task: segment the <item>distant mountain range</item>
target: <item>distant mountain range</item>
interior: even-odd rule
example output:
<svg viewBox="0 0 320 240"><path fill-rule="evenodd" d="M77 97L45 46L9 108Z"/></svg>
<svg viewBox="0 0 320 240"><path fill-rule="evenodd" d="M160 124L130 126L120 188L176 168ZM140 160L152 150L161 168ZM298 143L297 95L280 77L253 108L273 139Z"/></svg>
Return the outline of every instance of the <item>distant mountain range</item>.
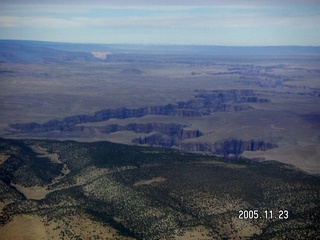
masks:
<svg viewBox="0 0 320 240"><path fill-rule="evenodd" d="M0 62L31 62L64 61L72 61L76 60L87 61L100 61L102 60L93 56L92 52L108 52L114 54L130 54L134 53L139 54L147 53L164 54L181 54L220 55L256 55L316 55L320 54L320 47L302 46L249 46L245 47L235 46L208 46L186 45L150 45L106 44L91 44L69 43L48 42L36 41L12 40L0 40Z"/></svg>

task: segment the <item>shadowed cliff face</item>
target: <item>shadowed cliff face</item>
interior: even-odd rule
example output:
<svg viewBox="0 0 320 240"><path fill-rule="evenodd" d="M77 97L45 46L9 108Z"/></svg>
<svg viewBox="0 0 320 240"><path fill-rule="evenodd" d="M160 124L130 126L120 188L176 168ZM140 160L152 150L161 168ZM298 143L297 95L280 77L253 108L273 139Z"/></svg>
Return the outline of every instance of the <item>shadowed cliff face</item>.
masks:
<svg viewBox="0 0 320 240"><path fill-rule="evenodd" d="M169 126L170 130L168 131L163 131L163 129L161 129L155 134L142 138L137 138L132 141L133 143L138 144L142 144L152 146L156 145L157 146L168 147L179 146L180 142L185 139L193 138L197 138L203 135L202 131L196 130L187 130L180 127L173 126Z"/></svg>
<svg viewBox="0 0 320 240"><path fill-rule="evenodd" d="M227 157L231 155L238 157L245 151L258 151L256 150L264 151L278 147L276 143L266 142L262 140L250 140L246 141L239 139L231 139L214 143L181 143L180 148L187 151L196 151L211 152L215 154L220 155Z"/></svg>
<svg viewBox="0 0 320 240"><path fill-rule="evenodd" d="M278 148L277 144L260 140L250 140L246 141L239 139L233 139L221 141L213 143L186 142L181 141L190 138L195 138L199 137L203 135L202 133L196 130L184 131L182 130L180 135L167 135L158 133L142 138L133 139L133 143L146 145L153 146L158 146L167 147L178 146L181 150L192 152L192 151L201 152L208 152L226 157L233 156L237 158L245 151L265 151L269 149Z"/></svg>
<svg viewBox="0 0 320 240"><path fill-rule="evenodd" d="M79 115L67 117L62 120L52 120L41 124L33 122L34 123L12 124L9 126L16 130L11 133L37 133L55 131L71 131L75 130L75 125L85 123L106 121L112 118L118 119L139 118L148 115L161 115L172 116L195 117L199 117L210 114L214 112L222 112L243 111L251 109L253 108L245 103L262 103L269 102L269 99L262 99L258 97L256 92L251 90L230 90L226 91L216 91L206 92L196 95L195 98L186 102L179 102L175 104L170 104L159 106L151 106L131 109L127 108L106 109L96 112L92 115Z"/></svg>
<svg viewBox="0 0 320 240"><path fill-rule="evenodd" d="M133 131L137 133L147 133L156 132L167 135L171 137L175 137L181 140L188 138L192 138L202 136L203 134L201 131L197 130L186 130L183 128L188 126L180 124L175 124L173 123L169 124L157 122L152 122L154 123L140 124L134 123L123 126L115 124L111 125L109 125L100 128L100 132L104 133L108 133L120 131Z"/></svg>
<svg viewBox="0 0 320 240"><path fill-rule="evenodd" d="M91 132L99 131L100 133L104 133L108 134L121 131L131 131L137 133L153 133L152 135L142 138L137 138L131 141L136 144L144 144L152 146L155 145L159 146L166 147L178 146L181 141L185 139L192 138L196 138L201 136L204 134L198 130L188 130L184 129L186 125L171 123L169 124L157 122L152 123L142 124L132 123L127 125L123 125L113 124L100 127L85 127L83 126L74 128L74 131L85 131L89 130Z"/></svg>
<svg viewBox="0 0 320 240"><path fill-rule="evenodd" d="M83 132L106 134L122 131L131 131L137 133L146 133L148 136L133 139L132 143L152 146L173 147L178 147L183 150L190 151L203 151L225 156L233 155L237 157L245 151L265 150L276 147L276 144L255 140L245 141L237 139L227 140L221 142L209 143L200 143L196 141L185 143L185 139L197 138L203 135L202 131L195 129L186 129L187 126L182 124L154 122L145 124L131 123L126 125L112 124L101 126L79 126L79 124L106 121L110 119L122 119L139 118L148 115L182 116L185 117L199 117L211 114L215 112L230 112L245 111L253 108L247 103L266 103L271 100L260 98L257 92L252 90L232 90L220 91L194 91L198 93L195 98L185 102L178 102L175 104L170 104L158 106L152 106L128 109L128 108L104 109L96 112L92 115L80 115L67 117L62 120L52 120L42 124L36 123L14 124L10 126L12 130L12 134L34 134L55 131L65 132L77 134Z"/></svg>

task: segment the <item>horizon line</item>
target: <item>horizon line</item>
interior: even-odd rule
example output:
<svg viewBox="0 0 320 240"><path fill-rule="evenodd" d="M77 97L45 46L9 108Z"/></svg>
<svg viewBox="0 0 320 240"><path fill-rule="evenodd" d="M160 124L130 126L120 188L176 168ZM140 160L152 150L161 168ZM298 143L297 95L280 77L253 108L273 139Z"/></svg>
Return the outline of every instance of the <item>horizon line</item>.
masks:
<svg viewBox="0 0 320 240"><path fill-rule="evenodd" d="M42 40L20 39L0 39L0 41L11 41L32 42L52 43L69 44L90 45L126 45L147 46L189 46L218 47L269 47L316 47L314 48L320 47L320 45L224 45L204 44L187 44L167 43L104 43L84 42L74 42L43 40Z"/></svg>

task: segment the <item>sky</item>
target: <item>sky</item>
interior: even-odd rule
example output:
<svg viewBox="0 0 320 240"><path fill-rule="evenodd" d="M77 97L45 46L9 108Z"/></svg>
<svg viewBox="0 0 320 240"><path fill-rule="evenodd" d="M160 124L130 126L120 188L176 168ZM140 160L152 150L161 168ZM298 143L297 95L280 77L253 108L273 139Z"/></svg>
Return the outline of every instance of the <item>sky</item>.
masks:
<svg viewBox="0 0 320 240"><path fill-rule="evenodd" d="M169 0L91 0L87 1L75 0L53 0L49 1L41 0L0 0L0 39L34 40L60 42L122 44L160 44L193 45L252 46L281 46L285 45L320 46L320 0Z"/></svg>

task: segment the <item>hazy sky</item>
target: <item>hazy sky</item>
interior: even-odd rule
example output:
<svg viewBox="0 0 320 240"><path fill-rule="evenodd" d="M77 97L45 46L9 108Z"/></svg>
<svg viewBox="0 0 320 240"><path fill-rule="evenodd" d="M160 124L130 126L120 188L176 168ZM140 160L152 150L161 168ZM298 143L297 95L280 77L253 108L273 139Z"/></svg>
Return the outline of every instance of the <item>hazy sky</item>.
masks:
<svg viewBox="0 0 320 240"><path fill-rule="evenodd" d="M19 39L85 43L89 42L96 43L126 43L159 44L182 44L248 46L297 45L320 46L320 0L215 0L164 0L160 1L152 0L91 0L87 1L65 0L48 1L40 0L0 0L0 39Z"/></svg>

